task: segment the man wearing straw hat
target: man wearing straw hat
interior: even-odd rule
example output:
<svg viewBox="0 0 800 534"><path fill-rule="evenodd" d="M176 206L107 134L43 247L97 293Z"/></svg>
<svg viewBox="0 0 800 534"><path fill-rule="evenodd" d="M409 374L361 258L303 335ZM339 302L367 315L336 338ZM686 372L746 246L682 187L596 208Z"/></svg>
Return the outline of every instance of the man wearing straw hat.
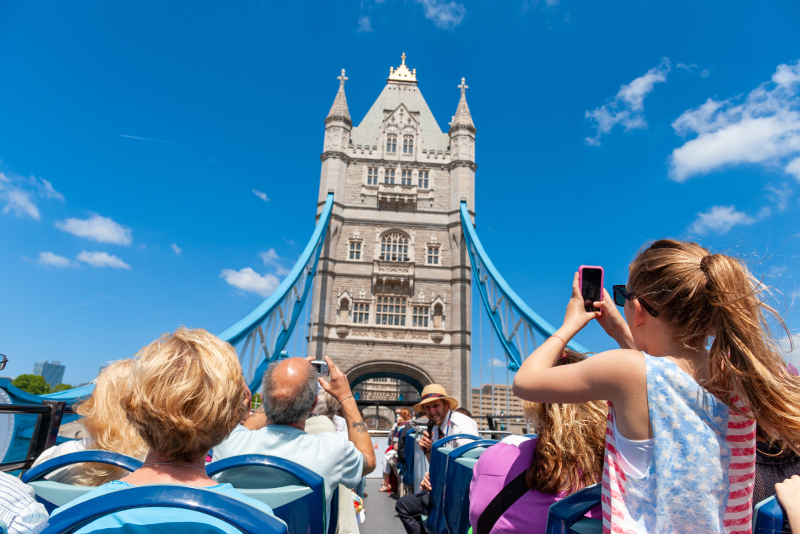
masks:
<svg viewBox="0 0 800 534"><path fill-rule="evenodd" d="M463 434L478 436L478 427L476 421L469 417L455 411L458 406L458 401L454 398L447 395L446 391L441 385L431 384L424 388L421 397L421 401L413 408L418 412L426 415L434 424L432 437L426 430L420 440L420 447L424 452L429 461L432 443L445 437ZM454 448L466 444L465 440L454 440L444 446Z"/></svg>
<svg viewBox="0 0 800 534"><path fill-rule="evenodd" d="M447 395L446 390L439 384L430 384L423 389L420 402L413 407L417 412L427 415L429 422L428 428L432 427L432 437L428 430L424 431L419 443L421 449L430 462L431 444L442 438L464 434L478 436L478 427L476 422L471 418L454 410L458 407L458 401ZM408 534L421 534L423 528L419 516L429 514L433 505L430 495L431 486L428 472L420 484L420 492L415 494L402 497L396 502L396 511ZM447 443L443 446L453 448L466 444L465 440L456 439Z"/></svg>

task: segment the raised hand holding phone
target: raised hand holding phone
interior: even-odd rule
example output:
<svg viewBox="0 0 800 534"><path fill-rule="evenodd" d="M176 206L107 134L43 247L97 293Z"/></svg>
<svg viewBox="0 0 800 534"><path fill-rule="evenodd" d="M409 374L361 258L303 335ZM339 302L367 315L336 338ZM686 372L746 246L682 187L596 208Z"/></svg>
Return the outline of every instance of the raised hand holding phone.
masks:
<svg viewBox="0 0 800 534"><path fill-rule="evenodd" d="M568 330L558 335L562 338L565 333L569 338L563 340L568 343L570 339L587 325L592 319L596 319L601 315L601 311L586 311L585 300L581 292L579 282L579 273L575 272L573 280L572 294L567 306L563 324L559 331Z"/></svg>

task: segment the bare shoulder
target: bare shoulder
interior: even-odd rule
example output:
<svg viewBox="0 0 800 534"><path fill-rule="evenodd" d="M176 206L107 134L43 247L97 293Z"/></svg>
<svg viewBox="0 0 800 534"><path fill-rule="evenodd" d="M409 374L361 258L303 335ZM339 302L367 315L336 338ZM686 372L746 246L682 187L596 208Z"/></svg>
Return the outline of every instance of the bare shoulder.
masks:
<svg viewBox="0 0 800 534"><path fill-rule="evenodd" d="M588 371L592 372L596 376L612 383L622 383L633 378L643 377L645 372L645 362L644 355L639 351L627 349L617 349L595 354L580 364Z"/></svg>

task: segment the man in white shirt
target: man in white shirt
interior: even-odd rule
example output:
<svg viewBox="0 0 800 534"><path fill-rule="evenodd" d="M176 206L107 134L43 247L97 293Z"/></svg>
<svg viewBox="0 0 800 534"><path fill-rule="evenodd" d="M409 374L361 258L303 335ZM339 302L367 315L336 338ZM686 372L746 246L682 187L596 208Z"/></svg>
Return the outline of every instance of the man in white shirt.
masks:
<svg viewBox="0 0 800 534"><path fill-rule="evenodd" d="M477 423L471 418L455 411L458 406L458 401L448 395L443 387L437 384L431 384L423 389L420 402L413 407L417 412L424 413L433 424L432 437L426 429L419 441L419 446L429 460L433 443L445 437L466 434L474 436L479 436ZM420 484L420 492L400 498L396 504L396 510L408 534L421 534L422 527L419 515L428 515L433 505L430 494L431 486L428 473ZM468 439L457 439L446 443L443 447L456 448L473 440Z"/></svg>
<svg viewBox="0 0 800 534"><path fill-rule="evenodd" d="M0 531L12 534L24 534L36 532L44 528L49 516L44 506L36 501L33 489L28 485L23 483L17 478L5 473L0 473Z"/></svg>
<svg viewBox="0 0 800 534"><path fill-rule="evenodd" d="M213 461L237 455L256 454L275 456L295 462L322 476L324 480L327 514L329 518L332 493L341 484L351 489L355 488L362 476L374 471L376 462L371 440L350 389L348 379L330 359L326 357L330 372L330 382L325 382L311 364L304 358L291 358L270 364L264 375L262 385L262 397L267 426L253 430L240 425L219 445L213 448ZM347 425L347 434L332 432L314 435L305 432L306 419L317 403L317 393L320 386L340 402Z"/></svg>

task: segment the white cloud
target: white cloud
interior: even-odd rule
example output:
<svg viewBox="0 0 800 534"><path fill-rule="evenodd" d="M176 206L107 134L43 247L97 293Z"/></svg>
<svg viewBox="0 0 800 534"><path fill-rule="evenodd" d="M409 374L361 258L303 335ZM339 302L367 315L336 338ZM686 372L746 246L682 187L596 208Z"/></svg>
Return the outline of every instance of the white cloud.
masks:
<svg viewBox="0 0 800 534"><path fill-rule="evenodd" d="M707 68L706 68L701 71L700 76L705 78L706 77L710 76L711 73L709 69Z"/></svg>
<svg viewBox="0 0 800 534"><path fill-rule="evenodd" d="M41 195L45 198L50 199L55 199L59 200L64 201L65 199L63 194L55 190L52 185L49 181L42 178L38 180L32 176L31 179L33 183L37 185Z"/></svg>
<svg viewBox="0 0 800 534"><path fill-rule="evenodd" d="M252 292L266 298L277 288L280 282L276 276L268 273L262 276L249 267L237 271L230 269L223 269L219 275L229 284L242 290Z"/></svg>
<svg viewBox="0 0 800 534"><path fill-rule="evenodd" d="M705 174L725 167L743 164L753 164L780 169L800 180L800 96L797 91L800 86L800 61L790 64L779 65L770 80L749 93L742 103L737 104L738 98L719 101L711 98L699 107L685 111L672 124L676 133L682 136L697 135L674 150L670 158L670 178L681 183L698 174Z"/></svg>
<svg viewBox="0 0 800 534"><path fill-rule="evenodd" d="M178 247L174 242L172 245L171 243L171 247L175 254L177 255L181 254L182 250L182 249Z"/></svg>
<svg viewBox="0 0 800 534"><path fill-rule="evenodd" d="M452 0L448 2L441 0L415 0L415 2L422 5L425 18L429 19L438 27L442 29L451 30L461 24L466 14L466 10L465 6Z"/></svg>
<svg viewBox="0 0 800 534"><path fill-rule="evenodd" d="M789 206L793 192L789 185L784 183L780 186L769 184L766 188L769 205L762 206L754 217L736 209L734 205L729 206L717 205L704 212L698 213L688 230L690 233L704 234L710 231L723 235L736 225L749 225L769 217L776 211L780 213L785 211Z"/></svg>
<svg viewBox="0 0 800 534"><path fill-rule="evenodd" d="M104 252L95 251L91 252L83 251L76 257L80 261L86 263L94 267L110 267L130 270L130 266L118 257Z"/></svg>
<svg viewBox="0 0 800 534"><path fill-rule="evenodd" d="M768 192L768 196L778 212L783 212L789 207L793 192L788 184L784 183L780 187L769 184L766 188Z"/></svg>
<svg viewBox="0 0 800 534"><path fill-rule="evenodd" d="M718 234L725 234L733 227L739 225L748 225L756 222L757 218L752 217L743 212L736 210L735 206L724 206L718 205L711 208L705 212L698 213L694 221L688 230L692 233L701 234L705 234L711 231Z"/></svg>
<svg viewBox="0 0 800 534"><path fill-rule="evenodd" d="M279 257L274 248L270 248L269 250L259 253L265 266L272 267L275 269L275 274L279 276L285 276L291 271L282 264L283 259Z"/></svg>
<svg viewBox="0 0 800 534"><path fill-rule="evenodd" d="M584 139L587 144L593 146L599 146L601 136L611 131L617 124L621 124L626 131L648 127L643 114L644 109L643 100L653 89L655 84L665 82L667 75L671 69L669 58L663 58L659 65L649 70L642 76L635 79L629 84L621 86L616 96L609 103L590 111L585 111L585 117L595 122L596 136Z"/></svg>
<svg viewBox="0 0 800 534"><path fill-rule="evenodd" d="M87 220L72 218L54 223L56 227L71 234L93 240L102 243L109 243L123 245L130 245L132 241L131 234L131 229L124 227L109 218L95 214Z"/></svg>
<svg viewBox="0 0 800 534"><path fill-rule="evenodd" d="M491 367L506 367L506 362L496 357L494 357L489 362Z"/></svg>
<svg viewBox="0 0 800 534"><path fill-rule="evenodd" d="M359 18L357 32L372 32L374 31L371 25L370 18L365 15Z"/></svg>
<svg viewBox="0 0 800 534"><path fill-rule="evenodd" d="M30 193L19 188L11 187L3 187L0 184L0 193L2 193L7 203L3 210L3 213L12 213L17 216L28 216L38 220L40 218L40 213L36 205L32 202Z"/></svg>
<svg viewBox="0 0 800 534"><path fill-rule="evenodd" d="M693 63L688 65L683 63L678 63L675 68L678 68L686 70L690 73L693 69L697 68L697 65Z"/></svg>
<svg viewBox="0 0 800 534"><path fill-rule="evenodd" d="M268 197L266 193L259 191L255 189L252 189L252 192L259 198L263 201L268 203L270 199Z"/></svg>
<svg viewBox="0 0 800 534"><path fill-rule="evenodd" d="M39 220L41 218L39 210L34 201L34 195L48 199L64 200L64 195L55 190L50 182L44 179L33 176L26 178L11 174L0 173L0 199L5 200L6 204L2 213L11 213L19 217L26 216Z"/></svg>
<svg viewBox="0 0 800 534"><path fill-rule="evenodd" d="M800 156L790 161L786 166L784 170L789 174L793 176L800 181Z"/></svg>
<svg viewBox="0 0 800 534"><path fill-rule="evenodd" d="M47 265L57 267L66 267L75 266L75 263L65 257L57 255L51 252L40 252L38 262L38 264L43 265Z"/></svg>

